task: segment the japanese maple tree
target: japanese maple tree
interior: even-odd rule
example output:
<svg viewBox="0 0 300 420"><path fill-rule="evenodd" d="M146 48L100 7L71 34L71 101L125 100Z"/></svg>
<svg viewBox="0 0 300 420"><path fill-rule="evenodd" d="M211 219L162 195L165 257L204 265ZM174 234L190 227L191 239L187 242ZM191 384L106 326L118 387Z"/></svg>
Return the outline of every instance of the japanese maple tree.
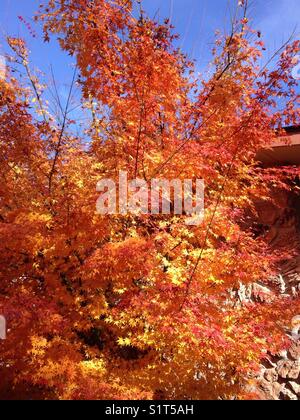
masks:
<svg viewBox="0 0 300 420"><path fill-rule="evenodd" d="M260 33L251 29L247 16L247 2L242 6L229 34L218 35L213 53L213 74L202 80L195 75L193 63L176 47L176 39L169 21L158 23L142 13L136 18L131 0L50 0L41 7L37 19L44 24L45 43L57 36L62 50L74 57L76 64L70 95L75 84L81 88L81 109L88 119L84 136L75 135L66 106L59 119L50 111L43 97L41 83L31 74L28 49L21 39L7 39L16 63L26 70L27 82L22 84L11 70L0 83L0 161L1 183L0 238L0 313L6 316L9 330L6 341L0 341L0 395L71 399L187 399L246 398L245 386L268 350L277 351L287 345L283 328L297 312L300 300L275 296L269 302L238 305L231 296L232 291L259 280L267 282L274 272L277 255L272 253L263 237L257 237L246 220L255 213L255 199L271 200L270 188L276 183L282 188L292 188L280 171L266 172L256 162L257 151L271 144L284 125L299 124L299 99L292 73L294 58L300 48L298 40L287 43L275 54L277 62L259 66L264 47ZM97 183L102 178L118 179L120 169L149 183L154 179L205 179L205 220L200 226L187 226L185 216L121 214L103 216L96 213Z"/></svg>

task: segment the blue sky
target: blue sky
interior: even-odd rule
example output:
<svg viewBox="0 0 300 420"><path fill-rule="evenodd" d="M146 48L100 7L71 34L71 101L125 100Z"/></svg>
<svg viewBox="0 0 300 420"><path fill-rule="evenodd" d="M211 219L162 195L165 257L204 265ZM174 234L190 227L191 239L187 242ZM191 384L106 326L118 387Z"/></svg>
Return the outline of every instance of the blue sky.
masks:
<svg viewBox="0 0 300 420"><path fill-rule="evenodd" d="M197 61L197 70L204 71L210 60L210 52L214 38L215 30L225 28L228 17L229 3L233 4L239 0L143 0L143 7L150 16L156 15L162 19L166 17L171 17L172 22L180 36L179 45L189 56ZM57 44L54 40L49 44L43 45L42 34L39 25L33 22L32 18L41 0L0 0L0 54L6 51L4 35L20 36L26 39L31 51L31 62L47 74L52 64L56 78L59 80L59 88L63 95L66 96L65 87L69 84L72 77L71 60L68 56L60 51ZM250 0L250 16L253 21L253 26L262 32L265 41L268 48L267 54L271 56L273 51L277 49L290 35L298 24L296 37L299 38L300 22L300 0ZM37 34L37 38L32 37L24 23L18 19L19 14L31 25Z"/></svg>

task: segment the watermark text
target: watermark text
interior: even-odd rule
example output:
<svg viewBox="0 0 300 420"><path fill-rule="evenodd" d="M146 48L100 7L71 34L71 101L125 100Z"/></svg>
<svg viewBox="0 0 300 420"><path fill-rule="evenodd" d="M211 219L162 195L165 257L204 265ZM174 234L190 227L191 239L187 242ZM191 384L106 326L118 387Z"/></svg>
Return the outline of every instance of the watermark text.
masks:
<svg viewBox="0 0 300 420"><path fill-rule="evenodd" d="M97 185L97 190L100 194L96 204L97 213L101 215L114 215L118 214L125 215L129 214L138 215L161 215L186 216L185 221L186 225L198 225L202 223L204 216L204 181L199 179L182 181L178 179L171 180L163 179L153 179L148 182L143 179L136 179L129 181L127 172L120 170L117 184L113 179L104 179L99 181Z"/></svg>

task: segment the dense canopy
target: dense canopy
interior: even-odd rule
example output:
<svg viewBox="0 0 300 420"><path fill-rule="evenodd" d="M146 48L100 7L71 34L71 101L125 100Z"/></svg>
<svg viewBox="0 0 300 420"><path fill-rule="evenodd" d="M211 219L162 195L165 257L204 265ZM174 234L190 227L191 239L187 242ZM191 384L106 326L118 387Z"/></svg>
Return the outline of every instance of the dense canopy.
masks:
<svg viewBox="0 0 300 420"><path fill-rule="evenodd" d="M271 144L284 126L299 124L299 98L292 72L300 45L296 40L284 45L271 62L261 67L261 58L264 48L260 32L251 29L247 16L247 2L241 2L230 33L217 36L210 77L198 78L191 63L176 46L176 39L169 21L158 23L142 13L136 18L130 0L48 0L39 11L38 19L44 26L45 43L57 37L63 50L77 61L70 96L75 85L81 89L81 109L87 120L84 135L76 135L76 122L69 119L69 103L55 116L42 96L44 88L33 74L27 47L22 39L8 38L12 53L6 78L0 79L0 268L0 313L6 317L9 329L6 340L0 342L0 396L39 398L84 399L183 399L250 398L245 386L268 350L278 351L288 345L283 329L297 313L300 300L274 295L271 301L238 304L231 294L242 285L268 281L275 271L279 256L270 250L265 237L254 230L256 219L255 203L259 200L274 202L271 189L295 189L296 169L263 170L256 160L257 151ZM177 179L205 179L205 220L200 226L187 226L184 215L100 215L96 213L97 182L103 178L118 179L119 171L126 171L131 179L139 177L150 184L152 178ZM13 70L16 65L26 70L26 83L20 81Z"/></svg>

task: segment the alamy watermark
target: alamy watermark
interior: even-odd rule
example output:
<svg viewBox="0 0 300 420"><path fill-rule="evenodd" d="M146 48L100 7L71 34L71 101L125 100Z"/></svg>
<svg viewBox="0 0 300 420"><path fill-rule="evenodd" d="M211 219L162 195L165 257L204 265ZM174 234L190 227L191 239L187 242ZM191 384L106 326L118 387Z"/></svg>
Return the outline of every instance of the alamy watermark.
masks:
<svg viewBox="0 0 300 420"><path fill-rule="evenodd" d="M294 63L296 64L293 69L292 71L292 75L295 80L300 80L300 55L298 55L294 57Z"/></svg>
<svg viewBox="0 0 300 420"><path fill-rule="evenodd" d="M4 56L0 55L0 80L4 80L6 77L6 58Z"/></svg>
<svg viewBox="0 0 300 420"><path fill-rule="evenodd" d="M157 215L186 216L185 221L186 225L192 225L196 226L202 223L204 216L204 181L199 179L182 181L178 179L169 180L163 179L153 179L148 182L143 179L136 179L129 181L127 172L120 171L117 186L115 181L111 179L104 179L99 181L97 185L97 191L101 193L96 203L97 213L101 215L114 215L118 214L125 215L129 214L138 215Z"/></svg>
<svg viewBox="0 0 300 420"><path fill-rule="evenodd" d="M300 315L296 316L295 316L292 321L292 336L296 339L300 339Z"/></svg>
<svg viewBox="0 0 300 420"><path fill-rule="evenodd" d="M5 340L6 338L6 320L4 316L0 315L0 340Z"/></svg>

